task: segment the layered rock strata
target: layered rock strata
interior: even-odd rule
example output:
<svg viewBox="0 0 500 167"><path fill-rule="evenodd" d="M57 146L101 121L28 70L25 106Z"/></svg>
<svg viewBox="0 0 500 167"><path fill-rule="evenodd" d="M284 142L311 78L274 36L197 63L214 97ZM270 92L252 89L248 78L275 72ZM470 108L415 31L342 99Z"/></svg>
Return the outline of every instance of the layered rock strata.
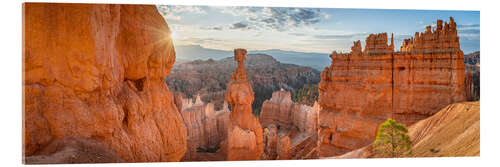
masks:
<svg viewBox="0 0 500 167"><path fill-rule="evenodd" d="M124 5L78 4L25 3L23 7L24 15L23 35L24 39L23 53L24 65L23 71L24 79L24 130L23 147L25 156L37 155L48 145L68 137L97 140L107 146L122 159L127 162L178 161L183 157L186 150L186 129L175 104L174 99L163 78L169 74L175 61L175 53L168 25L153 5Z"/></svg>
<svg viewBox="0 0 500 167"><path fill-rule="evenodd" d="M365 51L361 50L360 41L355 42L350 53L338 53L334 51L330 56L333 63L321 73L322 80L319 85L319 103L321 107L319 119L320 156L330 156L339 155L354 149L360 148L371 143L375 137L377 126L387 118L392 118L407 125L410 125L435 113L448 104L465 100L463 53L460 49L459 41L454 20L451 17L449 23L445 23L443 28L443 22L438 19L436 29L432 31L429 25L424 33L416 33L414 38L404 40L399 52L394 51L393 37L389 45L386 33L371 35L366 39Z"/></svg>
<svg viewBox="0 0 500 167"><path fill-rule="evenodd" d="M313 158L317 155L316 153L318 130L317 126L318 118L319 106L317 103L312 107L300 104L295 104L291 99L290 92L282 90L273 93L271 99L264 101L260 117L260 121L264 129L264 144L265 142L264 153L261 159L300 159Z"/></svg>
<svg viewBox="0 0 500 167"><path fill-rule="evenodd" d="M200 153L215 153L220 148L223 141L226 140L227 134L227 126L229 118L229 110L226 102L223 109L215 112L213 103L204 103L198 95L194 103L192 99L184 99L181 97L179 102L182 107L181 112L187 131L187 151L182 160L185 161L210 160L216 160L206 156Z"/></svg>
<svg viewBox="0 0 500 167"><path fill-rule="evenodd" d="M225 97L227 102L231 105L231 111L229 115L229 125L227 129L227 160L259 160L263 152L263 132L260 124L257 118L252 113L252 104L254 97L251 85L246 79L246 73L244 65L245 58L247 51L243 49L234 49L234 59L238 62L238 66L231 75L231 81L227 84Z"/></svg>

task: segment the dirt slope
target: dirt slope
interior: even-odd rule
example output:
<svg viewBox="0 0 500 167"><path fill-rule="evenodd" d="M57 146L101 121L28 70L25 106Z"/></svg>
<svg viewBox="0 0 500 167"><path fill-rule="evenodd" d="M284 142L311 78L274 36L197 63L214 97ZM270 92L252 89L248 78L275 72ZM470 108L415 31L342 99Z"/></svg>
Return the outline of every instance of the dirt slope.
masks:
<svg viewBox="0 0 500 167"><path fill-rule="evenodd" d="M421 121L413 125L409 128L409 134L414 143L413 148L413 154L418 157L428 157L465 156L480 156L480 101L476 102L466 102L449 105L431 117ZM432 148L434 151L430 152Z"/></svg>
<svg viewBox="0 0 500 167"><path fill-rule="evenodd" d="M447 106L434 115L424 120L422 120L409 127L409 135L413 142L413 156L418 157L449 157L472 156L480 156L480 101L474 102L465 102L452 104ZM350 152L343 155L330 158L368 158L373 157L371 150L371 145Z"/></svg>

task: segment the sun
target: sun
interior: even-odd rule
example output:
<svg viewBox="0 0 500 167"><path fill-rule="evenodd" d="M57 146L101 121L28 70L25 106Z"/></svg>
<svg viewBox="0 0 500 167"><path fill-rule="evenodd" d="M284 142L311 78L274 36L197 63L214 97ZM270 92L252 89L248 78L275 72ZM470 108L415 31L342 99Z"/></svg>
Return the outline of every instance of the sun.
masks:
<svg viewBox="0 0 500 167"><path fill-rule="evenodd" d="M171 39L174 40L178 37L177 36L176 33L172 31L170 35Z"/></svg>

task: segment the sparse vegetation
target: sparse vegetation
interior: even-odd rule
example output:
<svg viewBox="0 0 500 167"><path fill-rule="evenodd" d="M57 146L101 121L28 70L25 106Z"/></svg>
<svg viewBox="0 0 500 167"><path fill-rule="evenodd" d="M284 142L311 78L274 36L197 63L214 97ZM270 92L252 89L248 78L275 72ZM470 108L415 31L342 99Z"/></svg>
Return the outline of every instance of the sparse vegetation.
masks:
<svg viewBox="0 0 500 167"><path fill-rule="evenodd" d="M304 87L292 93L292 100L296 103L305 104L311 106L313 105L315 101L317 101L319 93L318 90L318 85L316 84L305 84Z"/></svg>
<svg viewBox="0 0 500 167"><path fill-rule="evenodd" d="M220 145L218 143L215 147L211 147L205 148L199 147L197 148L197 152L204 152L213 153L217 152L218 149L220 149Z"/></svg>
<svg viewBox="0 0 500 167"><path fill-rule="evenodd" d="M439 151L439 150L432 148L428 150L433 153L438 153Z"/></svg>
<svg viewBox="0 0 500 167"><path fill-rule="evenodd" d="M401 157L407 157L412 156L412 152L411 147L412 142L407 134L409 130L402 124L397 123L394 119L388 119L380 125L376 138L373 145L373 149L376 157L392 158Z"/></svg>

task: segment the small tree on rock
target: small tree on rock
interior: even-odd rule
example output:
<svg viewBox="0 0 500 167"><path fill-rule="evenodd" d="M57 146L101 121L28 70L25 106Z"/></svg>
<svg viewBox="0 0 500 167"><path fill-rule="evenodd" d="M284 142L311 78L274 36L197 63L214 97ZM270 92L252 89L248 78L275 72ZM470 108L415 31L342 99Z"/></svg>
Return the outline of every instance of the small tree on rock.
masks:
<svg viewBox="0 0 500 167"><path fill-rule="evenodd" d="M388 158L401 157L407 157L412 155L411 146L412 143L409 136L407 135L408 129L402 124L397 123L394 119L388 119L383 123L381 124L377 133L376 138L373 144L373 150L376 157L384 157Z"/></svg>

